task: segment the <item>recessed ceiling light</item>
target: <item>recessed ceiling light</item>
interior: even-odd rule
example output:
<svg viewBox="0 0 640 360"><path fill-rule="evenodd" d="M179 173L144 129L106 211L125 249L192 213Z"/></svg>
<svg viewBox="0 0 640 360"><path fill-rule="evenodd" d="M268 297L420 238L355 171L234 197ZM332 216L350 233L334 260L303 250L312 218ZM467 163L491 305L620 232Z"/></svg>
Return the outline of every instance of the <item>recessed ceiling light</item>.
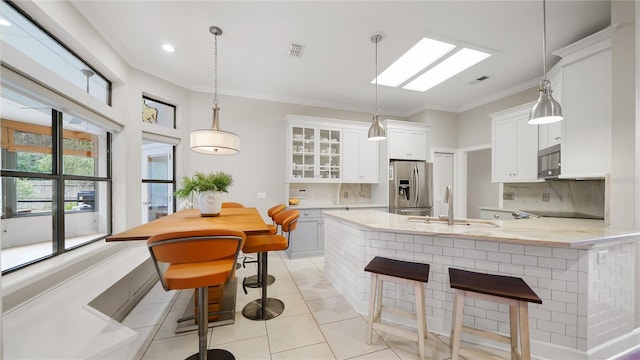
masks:
<svg viewBox="0 0 640 360"><path fill-rule="evenodd" d="M167 43L162 45L162 49L167 52L169 52L171 53L175 51L174 47L171 45Z"/></svg>
<svg viewBox="0 0 640 360"><path fill-rule="evenodd" d="M11 23L7 20L3 18L0 18L0 26L11 26Z"/></svg>
<svg viewBox="0 0 640 360"><path fill-rule="evenodd" d="M459 73L490 56L490 54L483 52L466 48L464 48L452 55L403 87L405 89L420 91L424 92Z"/></svg>
<svg viewBox="0 0 640 360"><path fill-rule="evenodd" d="M378 84L388 86L396 87L398 86L455 48L455 45L427 38L422 38L419 42L410 49L378 76ZM370 83L376 83L374 78Z"/></svg>

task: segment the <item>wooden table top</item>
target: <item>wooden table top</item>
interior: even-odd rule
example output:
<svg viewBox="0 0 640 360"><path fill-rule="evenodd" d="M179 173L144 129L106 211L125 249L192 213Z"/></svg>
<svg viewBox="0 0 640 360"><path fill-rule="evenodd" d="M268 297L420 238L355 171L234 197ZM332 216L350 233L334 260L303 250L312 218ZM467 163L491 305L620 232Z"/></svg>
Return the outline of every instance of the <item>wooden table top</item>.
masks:
<svg viewBox="0 0 640 360"><path fill-rule="evenodd" d="M223 208L220 215L216 217L202 217L197 209L189 209L180 211L150 222L111 236L107 237L106 241L118 241L145 240L154 235L169 232L185 230L216 229L227 229L231 230L242 231L249 235L263 234L268 232L268 227L260 215L256 208Z"/></svg>

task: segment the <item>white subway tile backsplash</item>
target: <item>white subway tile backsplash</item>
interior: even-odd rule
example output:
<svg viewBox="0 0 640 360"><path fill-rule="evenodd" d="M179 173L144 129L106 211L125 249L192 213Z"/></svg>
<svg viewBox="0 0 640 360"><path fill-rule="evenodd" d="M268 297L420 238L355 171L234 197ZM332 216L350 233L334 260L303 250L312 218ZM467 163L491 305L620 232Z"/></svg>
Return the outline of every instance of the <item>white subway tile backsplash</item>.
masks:
<svg viewBox="0 0 640 360"><path fill-rule="evenodd" d="M538 266L546 268L567 270L567 263L566 259L549 258L545 257L539 257L538 260Z"/></svg>
<svg viewBox="0 0 640 360"><path fill-rule="evenodd" d="M511 254L506 253L494 252L487 252L487 260L502 263L511 263Z"/></svg>
<svg viewBox="0 0 640 360"><path fill-rule="evenodd" d="M525 254L528 255L533 256L552 257L552 248L548 247L525 245Z"/></svg>
<svg viewBox="0 0 640 360"><path fill-rule="evenodd" d="M525 266L525 275L541 278L551 279L552 275L552 270L553 269L530 266Z"/></svg>
<svg viewBox="0 0 640 360"><path fill-rule="evenodd" d="M463 257L464 251L464 249L458 248L454 248L444 247L443 250L443 255L447 256L456 257Z"/></svg>
<svg viewBox="0 0 640 360"><path fill-rule="evenodd" d="M461 239L454 239L453 245L457 248L468 249L475 249L475 245L476 241L475 240Z"/></svg>
<svg viewBox="0 0 640 360"><path fill-rule="evenodd" d="M552 272L552 279L557 280L563 280L577 282L578 280L578 272L576 271L563 270L553 269Z"/></svg>
<svg viewBox="0 0 640 360"><path fill-rule="evenodd" d="M463 257L478 260L482 260L482 261L487 259L486 251L469 249L465 248L463 253Z"/></svg>
<svg viewBox="0 0 640 360"><path fill-rule="evenodd" d="M504 253L519 254L524 254L524 245L517 244L501 243L499 245L499 251Z"/></svg>
<svg viewBox="0 0 640 360"><path fill-rule="evenodd" d="M439 246L453 247L453 238L447 237L440 237L434 236L433 239L433 244Z"/></svg>
<svg viewBox="0 0 640 360"><path fill-rule="evenodd" d="M528 266L537 266L537 259L539 259L535 256L520 255L514 254L511 260L513 264L518 264Z"/></svg>
<svg viewBox="0 0 640 360"><path fill-rule="evenodd" d="M413 243L414 241L414 237L413 235L405 234L396 234L395 240L398 242L404 242Z"/></svg>
<svg viewBox="0 0 640 360"><path fill-rule="evenodd" d="M379 239L382 240L395 241L396 237L396 233L380 232L378 235Z"/></svg>
<svg viewBox="0 0 640 360"><path fill-rule="evenodd" d="M507 274L510 276L515 276L519 277L523 275L524 275L524 266L520 265L512 264L501 264L503 263L499 264L499 271L503 273Z"/></svg>
<svg viewBox="0 0 640 360"><path fill-rule="evenodd" d="M432 245L433 243L433 238L430 236L415 235L413 240L415 244Z"/></svg>
<svg viewBox="0 0 640 360"><path fill-rule="evenodd" d="M478 250L491 251L499 251L499 243L495 242L481 241L476 241L476 249Z"/></svg>
<svg viewBox="0 0 640 360"><path fill-rule="evenodd" d="M443 248L442 246L430 245L423 245L423 252L426 253L436 255L442 255L443 253Z"/></svg>
<svg viewBox="0 0 640 360"><path fill-rule="evenodd" d="M556 258L562 258L572 260L577 260L578 258L578 250L574 249L554 248L552 250L552 256Z"/></svg>
<svg viewBox="0 0 640 360"><path fill-rule="evenodd" d="M476 260L476 269L481 272L487 272L485 273L494 272L498 272L499 270L499 263L495 262L487 261Z"/></svg>

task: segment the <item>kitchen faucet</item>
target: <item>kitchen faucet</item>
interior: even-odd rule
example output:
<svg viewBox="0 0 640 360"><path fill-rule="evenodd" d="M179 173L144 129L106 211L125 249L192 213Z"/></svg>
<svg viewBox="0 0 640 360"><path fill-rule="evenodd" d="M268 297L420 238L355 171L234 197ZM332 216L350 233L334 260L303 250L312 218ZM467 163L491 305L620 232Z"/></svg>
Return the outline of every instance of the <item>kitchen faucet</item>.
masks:
<svg viewBox="0 0 640 360"><path fill-rule="evenodd" d="M447 185L445 189L444 203L448 203L448 225L453 225L454 223L453 199L453 193L451 185Z"/></svg>

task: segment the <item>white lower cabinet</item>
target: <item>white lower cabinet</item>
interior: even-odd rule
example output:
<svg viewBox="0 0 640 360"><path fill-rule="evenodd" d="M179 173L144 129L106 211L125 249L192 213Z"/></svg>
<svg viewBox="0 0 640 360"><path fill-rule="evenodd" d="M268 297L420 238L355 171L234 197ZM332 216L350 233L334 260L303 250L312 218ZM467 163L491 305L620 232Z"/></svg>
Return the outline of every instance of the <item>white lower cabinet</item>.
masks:
<svg viewBox="0 0 640 360"><path fill-rule="evenodd" d="M291 235L291 241L287 251L290 258L314 257L323 255L324 248L323 241L324 237L323 232L323 222L321 216L321 209L301 209L297 227Z"/></svg>

